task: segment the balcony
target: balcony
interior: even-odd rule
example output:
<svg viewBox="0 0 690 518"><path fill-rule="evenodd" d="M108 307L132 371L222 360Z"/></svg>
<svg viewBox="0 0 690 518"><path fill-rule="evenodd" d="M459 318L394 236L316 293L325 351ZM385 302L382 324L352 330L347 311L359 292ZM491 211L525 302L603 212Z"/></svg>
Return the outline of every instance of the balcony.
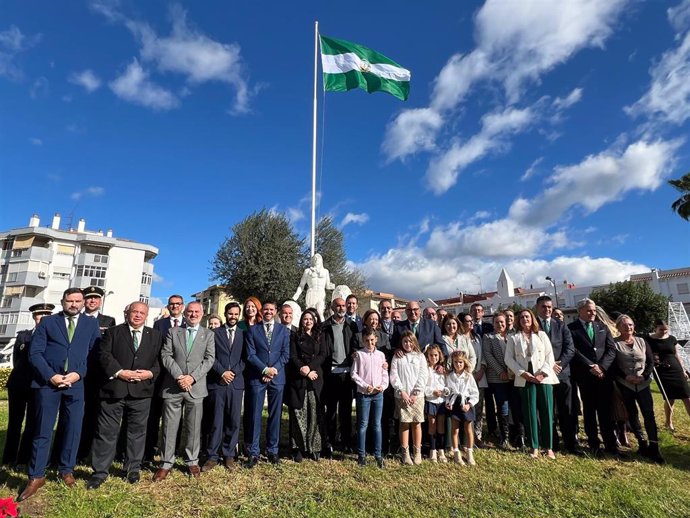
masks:
<svg viewBox="0 0 690 518"><path fill-rule="evenodd" d="M77 255L76 265L90 265L106 267L107 269L108 263L108 256L103 254L81 253ZM105 261L102 260L105 258Z"/></svg>
<svg viewBox="0 0 690 518"><path fill-rule="evenodd" d="M28 286L45 288L48 284L48 275L43 272L34 272L25 271L21 272L17 272L15 280L7 280L6 285L11 286Z"/></svg>
<svg viewBox="0 0 690 518"><path fill-rule="evenodd" d="M11 250L8 259L9 263L31 260L49 263L52 262L53 254L52 249L34 246L21 250Z"/></svg>

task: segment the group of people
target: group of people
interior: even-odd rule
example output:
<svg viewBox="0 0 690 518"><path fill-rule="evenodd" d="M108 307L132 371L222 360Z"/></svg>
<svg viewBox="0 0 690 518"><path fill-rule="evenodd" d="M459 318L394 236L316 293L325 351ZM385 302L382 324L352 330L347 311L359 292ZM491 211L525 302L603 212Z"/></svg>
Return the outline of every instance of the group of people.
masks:
<svg viewBox="0 0 690 518"><path fill-rule="evenodd" d="M167 301L168 316L147 327L148 305L137 301L127 306L123 325L99 313L103 290L70 288L64 292L59 313L49 304L32 307L36 328L19 334L15 347L15 365L8 387L10 413L4 463L28 463L29 481L18 500L29 498L44 485L55 422L59 415L59 429L53 449L60 479L68 486L75 485L73 470L81 450L90 454L93 473L86 486L95 490L103 484L117 455L122 455L129 483L139 482L143 465L159 454L160 462L152 480L162 482L172 469L180 447L188 473L195 478L221 464L232 470L243 450L248 469L259 463L263 411L267 399L266 459L277 465L283 403L288 407L290 447L293 461L333 456L334 451L356 452L359 465L366 465L366 454L371 451L379 467L384 467L384 454L400 451L403 464L421 464L424 452L432 462L447 462L448 446L453 462L475 464L474 448L486 444L484 432L496 435L500 448L522 447L533 457L555 458L554 449L583 455L577 436L580 402L590 454L620 453L612 411L615 397L623 403L626 421L638 440L640 454L661 463L650 385L655 364L667 406L667 426L672 427L672 401L681 398L690 414L690 389L667 326L661 321L652 336L637 337L632 318L620 314L615 323L616 337L598 317L596 304L588 298L578 303L578 319L567 325L553 314L557 311L548 295L538 298L535 313L529 309L495 312L492 325L484 321L484 307L478 303L459 315L409 302L405 309L406 319L396 319L391 299L359 316L357 296L333 299L326 320L316 308L306 308L295 326L292 305L249 297L243 305L231 301L224 309L224 322L213 314L202 327L204 312L201 303L173 295ZM352 426L352 401L356 402L356 434ZM639 413L644 417L646 436L640 423Z"/></svg>

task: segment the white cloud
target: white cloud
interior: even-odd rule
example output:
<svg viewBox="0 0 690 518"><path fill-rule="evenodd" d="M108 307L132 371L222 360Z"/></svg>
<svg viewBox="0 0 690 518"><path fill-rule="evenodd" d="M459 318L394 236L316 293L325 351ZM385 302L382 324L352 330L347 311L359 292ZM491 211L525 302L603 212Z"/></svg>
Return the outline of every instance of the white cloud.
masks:
<svg viewBox="0 0 690 518"><path fill-rule="evenodd" d="M28 140L34 145L37 146L42 146L43 144L43 143L42 139L34 137L33 137Z"/></svg>
<svg viewBox="0 0 690 518"><path fill-rule="evenodd" d="M488 211L481 210L476 212L469 218L468 222L471 223L485 219L487 219L491 217L491 213Z"/></svg>
<svg viewBox="0 0 690 518"><path fill-rule="evenodd" d="M40 77L35 80L31 87L30 91L30 95L32 99L43 98L48 96L50 91L50 87L48 79L44 77Z"/></svg>
<svg viewBox="0 0 690 518"><path fill-rule="evenodd" d="M690 29L690 0L683 0L680 4L667 10L668 19L674 29L679 33L685 32L686 30Z"/></svg>
<svg viewBox="0 0 690 518"><path fill-rule="evenodd" d="M149 79L149 75L141 66L135 57L124 73L109 83L110 88L117 96L126 101L144 106L156 110L166 110L179 107L179 100L172 92L154 83Z"/></svg>
<svg viewBox="0 0 690 518"><path fill-rule="evenodd" d="M8 30L0 31L0 75L16 81L23 79L24 74L15 62L15 59L18 54L31 48L37 44L41 38L41 34L29 36L24 35L18 27L11 25Z"/></svg>
<svg viewBox="0 0 690 518"><path fill-rule="evenodd" d="M236 114L249 112L250 99L257 89L250 89L242 60L240 46L236 43L224 43L217 41L202 33L187 21L186 11L179 4L173 4L170 9L172 28L170 36L161 36L147 23L127 18L119 11L117 3L104 1L97 1L91 3L91 8L111 21L124 24L141 44L140 55L142 62L153 64L159 72L184 75L188 86L196 86L208 82L221 82L229 85L234 89L235 97L230 112Z"/></svg>
<svg viewBox="0 0 690 518"><path fill-rule="evenodd" d="M152 275L152 278L153 282L160 283L164 281L164 277L154 271Z"/></svg>
<svg viewBox="0 0 690 518"><path fill-rule="evenodd" d="M475 34L476 48L469 53L452 55L436 78L428 108L418 108L401 112L388 126L383 148L389 160L404 158L411 154L435 149L438 136L444 125L453 124L457 116L454 112L476 84L482 81L497 82L502 86L510 105L518 101L527 83L539 82L541 76L585 48L592 47L602 48L623 8L631 0L565 0L557 2L550 0L527 0L520 2L507 2L503 0L487 0L475 17ZM564 102L576 103L581 93L577 88Z"/></svg>
<svg viewBox="0 0 690 518"><path fill-rule="evenodd" d="M558 109L565 109L569 108L580 101L582 98L583 88L576 88L571 91L569 95L564 98L556 98L554 101L554 107Z"/></svg>
<svg viewBox="0 0 690 518"><path fill-rule="evenodd" d="M456 184L460 172L467 166L485 156L491 151L506 149L508 145L507 137L512 134L518 133L526 129L536 120L537 116L531 108L520 109L512 108L487 114L482 119L482 128L480 132L464 142L456 141L442 154L431 161L426 173L426 182L429 189L435 194L442 194Z"/></svg>
<svg viewBox="0 0 690 518"><path fill-rule="evenodd" d="M632 116L645 115L652 117L657 117L661 120L677 124L683 124L690 116L690 31L684 37L679 46L664 53L659 62L650 69L651 81L648 91L635 103L625 108L626 113Z"/></svg>
<svg viewBox="0 0 690 518"><path fill-rule="evenodd" d="M93 186L85 189L81 191L73 192L70 197L73 201L78 201L84 198L91 197L99 197L105 194L105 188L98 186Z"/></svg>
<svg viewBox="0 0 690 518"><path fill-rule="evenodd" d="M543 160L544 157L540 157L536 159L535 159L525 172L520 179L521 181L525 181L532 177L536 172L539 165Z"/></svg>
<svg viewBox="0 0 690 518"><path fill-rule="evenodd" d="M86 68L86 70L79 72L74 73L69 76L68 81L74 84L83 87L89 94L101 87L101 82L100 78L95 75L92 70Z"/></svg>
<svg viewBox="0 0 690 518"><path fill-rule="evenodd" d="M531 200L519 198L514 201L509 212L510 218L523 224L548 226L556 222L563 214L574 206L582 206L588 214L595 211L604 204L622 197L622 195L633 190L655 190L661 183L675 161L675 152L680 145L681 141L664 141L648 142L641 140L630 145L623 151L607 150L597 155L590 155L578 164L570 166L558 166L549 178L550 187Z"/></svg>
<svg viewBox="0 0 690 518"><path fill-rule="evenodd" d="M354 224L362 225L366 223L369 219L368 214L364 213L358 213L360 214L348 212L345 216L341 222L340 227L342 229L347 225L351 223L356 223Z"/></svg>

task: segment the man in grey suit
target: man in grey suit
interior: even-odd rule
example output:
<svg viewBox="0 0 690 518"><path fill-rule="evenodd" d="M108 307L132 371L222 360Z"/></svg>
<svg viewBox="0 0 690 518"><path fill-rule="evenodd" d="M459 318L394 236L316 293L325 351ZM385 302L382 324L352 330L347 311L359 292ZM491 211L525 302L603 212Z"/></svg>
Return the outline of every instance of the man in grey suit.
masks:
<svg viewBox="0 0 690 518"><path fill-rule="evenodd" d="M154 477L155 482L161 481L167 477L175 461L175 452L176 438L184 407L184 424L186 440L185 449L185 462L191 476L197 478L200 474L199 459L203 398L207 396L206 376L214 364L215 358L215 336L213 331L199 325L203 316L203 309L201 303L195 301L189 303L185 310L187 328L171 328L165 341L161 353L161 360L165 373L162 390L163 406L163 425L161 465Z"/></svg>

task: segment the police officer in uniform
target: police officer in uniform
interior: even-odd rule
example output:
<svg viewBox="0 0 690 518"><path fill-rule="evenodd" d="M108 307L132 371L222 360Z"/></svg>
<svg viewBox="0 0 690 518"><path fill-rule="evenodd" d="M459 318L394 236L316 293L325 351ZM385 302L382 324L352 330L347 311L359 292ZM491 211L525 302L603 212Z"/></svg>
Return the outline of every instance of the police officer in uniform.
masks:
<svg viewBox="0 0 690 518"><path fill-rule="evenodd" d="M29 362L29 348L35 329L19 331L15 341L13 352L13 367L7 383L9 413L6 440L1 464L11 465L15 464L22 465L28 464L31 456L33 436L35 425L35 404L32 396L31 385L33 370ZM36 328L44 315L50 315L55 308L54 304L41 303L30 306ZM22 427L26 415L26 420L23 434Z"/></svg>

